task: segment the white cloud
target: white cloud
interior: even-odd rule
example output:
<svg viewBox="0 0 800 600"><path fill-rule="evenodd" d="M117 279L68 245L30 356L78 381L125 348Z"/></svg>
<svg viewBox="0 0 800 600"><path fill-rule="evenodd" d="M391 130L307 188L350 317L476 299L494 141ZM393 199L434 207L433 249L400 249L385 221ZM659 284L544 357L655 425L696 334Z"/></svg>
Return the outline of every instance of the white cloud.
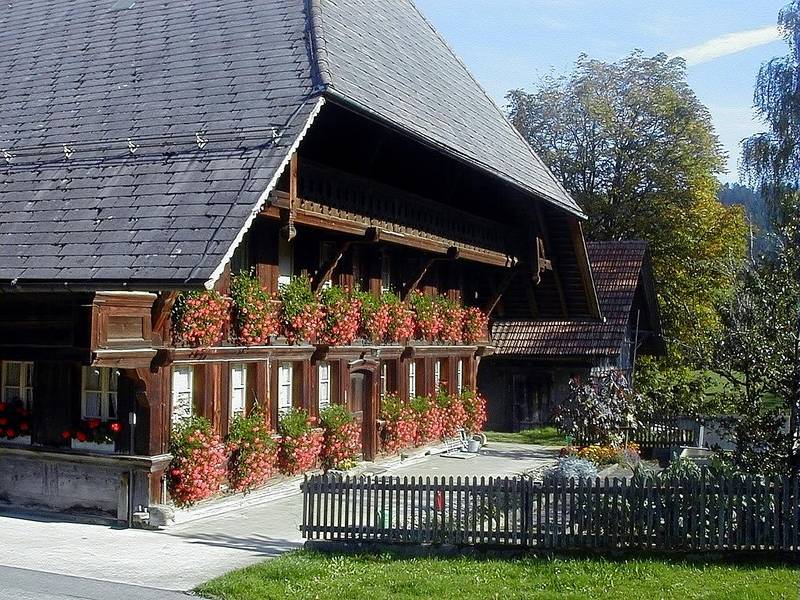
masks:
<svg viewBox="0 0 800 600"><path fill-rule="evenodd" d="M679 56L684 58L688 66L697 65L773 42L781 38L778 28L774 26L726 34L712 39L698 45L686 48L673 52L672 56Z"/></svg>

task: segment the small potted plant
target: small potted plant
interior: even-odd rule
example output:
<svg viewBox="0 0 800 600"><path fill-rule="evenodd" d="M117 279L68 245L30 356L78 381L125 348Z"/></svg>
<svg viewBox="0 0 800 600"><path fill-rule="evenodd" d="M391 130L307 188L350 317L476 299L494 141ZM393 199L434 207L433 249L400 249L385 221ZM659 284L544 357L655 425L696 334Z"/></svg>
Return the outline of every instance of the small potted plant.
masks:
<svg viewBox="0 0 800 600"><path fill-rule="evenodd" d="M31 416L30 412L23 404L20 400L14 400L10 402L0 402L0 440L13 444L24 445L31 445Z"/></svg>
<svg viewBox="0 0 800 600"><path fill-rule="evenodd" d="M62 437L70 442L72 449L96 453L110 454L115 452L116 440L122 429L122 424L117 421L103 421L99 419L94 418L81 421L78 427L66 430L62 433Z"/></svg>

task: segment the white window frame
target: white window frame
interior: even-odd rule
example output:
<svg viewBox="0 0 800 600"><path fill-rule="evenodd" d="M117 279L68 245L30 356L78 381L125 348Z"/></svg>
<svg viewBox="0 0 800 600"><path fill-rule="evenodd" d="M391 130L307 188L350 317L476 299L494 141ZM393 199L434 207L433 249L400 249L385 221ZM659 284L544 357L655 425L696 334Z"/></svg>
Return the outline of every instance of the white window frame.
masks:
<svg viewBox="0 0 800 600"><path fill-rule="evenodd" d="M464 359L459 359L457 364L456 379L456 389L458 394L461 394L463 391L464 369Z"/></svg>
<svg viewBox="0 0 800 600"><path fill-rule="evenodd" d="M412 360L409 364L408 369L408 395L409 401L416 397L416 361Z"/></svg>
<svg viewBox="0 0 800 600"><path fill-rule="evenodd" d="M277 395L278 401L278 415L281 416L289 412L293 405L293 385L294 365L290 362L281 362L278 366L278 391Z"/></svg>
<svg viewBox="0 0 800 600"><path fill-rule="evenodd" d="M318 408L320 412L331 404L331 367L329 362L320 362L318 365Z"/></svg>
<svg viewBox="0 0 800 600"><path fill-rule="evenodd" d="M173 421L179 421L194 414L194 367L191 365L175 365L172 371L172 392L171 396L172 402L172 417ZM188 395L188 408L185 414L177 414L175 408L184 404L181 400L181 395ZM178 379L178 375L186 375L187 386L182 387L177 386Z"/></svg>
<svg viewBox="0 0 800 600"><path fill-rule="evenodd" d="M382 399L386 397L388 393L388 363L385 362L381 364L380 376L381 394Z"/></svg>
<svg viewBox="0 0 800 600"><path fill-rule="evenodd" d="M117 420L119 418L118 411L118 395L119 373L117 369L106 367L93 367L83 366L82 373L81 416L83 420L94 419L99 419L102 421ZM100 394L100 414L88 414L87 409L87 393L95 393ZM100 381L99 389L91 389L87 388L90 369L99 371ZM112 405L114 409L112 414L111 409ZM112 381L114 385L112 390Z"/></svg>
<svg viewBox="0 0 800 600"><path fill-rule="evenodd" d="M288 285L293 277L294 271L294 248L292 242L286 240L281 236L279 236L278 245L278 283L279 287Z"/></svg>
<svg viewBox="0 0 800 600"><path fill-rule="evenodd" d="M7 394L7 390L17 390L17 396L27 410L32 410L33 406L33 375L34 363L26 361L4 361L0 364L2 367L0 374L0 401L7 402L11 400ZM20 374L19 379L19 385L9 385L7 381L8 377L7 372L9 365L18 365Z"/></svg>
<svg viewBox="0 0 800 600"><path fill-rule="evenodd" d="M434 362L434 393L438 394L441 385L442 363L442 359L436 359Z"/></svg>
<svg viewBox="0 0 800 600"><path fill-rule="evenodd" d="M233 419L237 415L245 416L246 412L247 390L248 367L247 363L232 363L230 366L230 403L229 418Z"/></svg>

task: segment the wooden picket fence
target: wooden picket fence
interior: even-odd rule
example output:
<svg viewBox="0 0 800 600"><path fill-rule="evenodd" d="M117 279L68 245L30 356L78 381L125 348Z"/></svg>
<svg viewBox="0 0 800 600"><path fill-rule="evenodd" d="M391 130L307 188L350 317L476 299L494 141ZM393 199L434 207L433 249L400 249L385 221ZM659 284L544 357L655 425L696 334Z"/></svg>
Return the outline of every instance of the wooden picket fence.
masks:
<svg viewBox="0 0 800 600"><path fill-rule="evenodd" d="M303 483L304 502L302 532L306 539L331 541L494 546L547 549L647 549L656 550L797 552L800 547L800 490L797 479L752 477L714 478L705 476L699 480L657 480L593 479L545 484L520 478L410 478L372 477L340 478L314 475Z"/></svg>
<svg viewBox="0 0 800 600"><path fill-rule="evenodd" d="M627 431L627 439L638 444L641 449L665 448L665 449L696 445L696 430L694 426L687 426L688 420L680 417L658 417L647 421ZM597 443L601 441L589 432L578 432L575 438L575 443L583 446Z"/></svg>

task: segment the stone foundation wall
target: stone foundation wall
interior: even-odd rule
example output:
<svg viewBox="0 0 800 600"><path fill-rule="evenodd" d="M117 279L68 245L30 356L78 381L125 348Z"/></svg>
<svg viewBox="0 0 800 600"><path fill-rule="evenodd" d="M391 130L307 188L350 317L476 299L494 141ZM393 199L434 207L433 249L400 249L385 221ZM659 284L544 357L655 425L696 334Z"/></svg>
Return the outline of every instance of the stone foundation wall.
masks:
<svg viewBox="0 0 800 600"><path fill-rule="evenodd" d="M128 520L130 484L132 478L132 507L148 506L153 502L158 502L160 498L151 498L151 477L159 477L170 457L141 457L107 456L18 448L0 447L0 503L22 508L53 510L124 521Z"/></svg>

